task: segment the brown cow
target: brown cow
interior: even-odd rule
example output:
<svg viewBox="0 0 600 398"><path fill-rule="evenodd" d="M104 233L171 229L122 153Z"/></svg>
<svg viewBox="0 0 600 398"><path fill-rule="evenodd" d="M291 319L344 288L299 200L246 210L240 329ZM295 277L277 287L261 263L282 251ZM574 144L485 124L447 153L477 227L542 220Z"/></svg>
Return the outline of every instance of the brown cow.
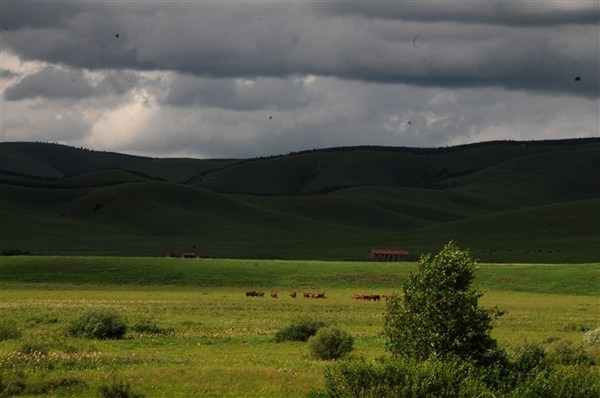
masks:
<svg viewBox="0 0 600 398"><path fill-rule="evenodd" d="M292 292L288 295L292 298L296 298L297 297L297 293L294 291L295 292Z"/></svg>
<svg viewBox="0 0 600 398"><path fill-rule="evenodd" d="M278 298L277 292L273 291L271 291L270 296L270 297L274 298Z"/></svg>

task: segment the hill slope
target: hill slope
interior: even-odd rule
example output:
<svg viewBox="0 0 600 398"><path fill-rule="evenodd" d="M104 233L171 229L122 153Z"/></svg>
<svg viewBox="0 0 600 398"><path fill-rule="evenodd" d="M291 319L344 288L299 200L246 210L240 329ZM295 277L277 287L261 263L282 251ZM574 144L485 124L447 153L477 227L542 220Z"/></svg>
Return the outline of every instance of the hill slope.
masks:
<svg viewBox="0 0 600 398"><path fill-rule="evenodd" d="M420 253L433 251L452 238L486 261L599 261L600 211L600 138L533 142L493 142L438 149L363 147L316 150L269 158L238 160L160 159L84 150L53 144L27 143L0 143L0 250L20 248L43 254L86 254L163 255L166 250L195 250L204 255L226 257L345 259L364 259L369 248L408 248L416 259Z"/></svg>

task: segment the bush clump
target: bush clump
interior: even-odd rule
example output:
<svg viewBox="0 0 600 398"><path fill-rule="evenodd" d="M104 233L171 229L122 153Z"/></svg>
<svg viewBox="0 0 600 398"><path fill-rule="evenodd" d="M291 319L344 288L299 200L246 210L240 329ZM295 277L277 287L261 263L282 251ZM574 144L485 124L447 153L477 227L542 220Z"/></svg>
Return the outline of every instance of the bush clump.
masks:
<svg viewBox="0 0 600 398"><path fill-rule="evenodd" d="M99 390L99 394L100 398L141 398L144 396L142 394L134 392L129 382L113 382L112 384L100 386Z"/></svg>
<svg viewBox="0 0 600 398"><path fill-rule="evenodd" d="M309 396L314 397L362 397L366 398L385 397L466 397L486 396L490 391L485 384L474 375L474 370L467 364L459 360L444 360L432 359L425 361L419 361L412 358L384 359L376 363L368 363L363 360L359 361L347 361L326 369L325 375L326 385L325 390L313 390Z"/></svg>
<svg viewBox="0 0 600 398"><path fill-rule="evenodd" d="M326 326L325 322L307 318L302 318L294 321L290 324L277 332L275 338L276 342L289 341L306 341L317 333L318 330Z"/></svg>
<svg viewBox="0 0 600 398"><path fill-rule="evenodd" d="M31 355L35 355L35 354L43 356L48 355L49 351L48 347L46 345L34 342L27 342L29 343L24 343L21 347L19 351L24 354Z"/></svg>
<svg viewBox="0 0 600 398"><path fill-rule="evenodd" d="M582 344L577 344L567 341L559 341L548 348L548 355L554 363L565 365L586 365L590 366L595 364L594 360L584 348Z"/></svg>
<svg viewBox="0 0 600 398"><path fill-rule="evenodd" d="M346 361L327 368L325 374L325 389L311 391L310 398L379 397L424 397L457 398L486 397L527 398L551 397L556 398L594 398L600 396L600 375L593 367L579 366L565 367L545 366L539 367L540 351L533 347L528 347L519 356L529 370L524 374L515 369L515 373L499 374L496 367L483 368L457 358L431 359L421 361L408 357L387 358L375 363L368 363L364 361Z"/></svg>
<svg viewBox="0 0 600 398"><path fill-rule="evenodd" d="M13 339L17 339L21 337L21 333L18 328L14 322L8 320L0 319L0 342L6 340Z"/></svg>
<svg viewBox="0 0 600 398"><path fill-rule="evenodd" d="M331 327L325 327L320 329L319 329L315 335L309 338L308 342L310 351L314 358L326 360L339 359L348 353L353 350L353 337L348 333L339 329Z"/></svg>
<svg viewBox="0 0 600 398"><path fill-rule="evenodd" d="M101 339L121 339L125 334L127 330L127 326L120 316L116 314L104 311L91 311L84 314L72 322L68 328L68 332L71 336Z"/></svg>
<svg viewBox="0 0 600 398"><path fill-rule="evenodd" d="M165 328L158 325L155 321L149 320L145 320L137 323L132 327L132 330L138 333L159 335L166 334L173 332L174 330L170 328Z"/></svg>

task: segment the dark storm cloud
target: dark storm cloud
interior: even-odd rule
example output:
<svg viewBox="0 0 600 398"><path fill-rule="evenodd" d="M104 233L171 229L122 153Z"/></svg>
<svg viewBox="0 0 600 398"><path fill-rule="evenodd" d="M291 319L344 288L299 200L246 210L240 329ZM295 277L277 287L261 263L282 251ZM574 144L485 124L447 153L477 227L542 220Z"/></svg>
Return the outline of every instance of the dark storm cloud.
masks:
<svg viewBox="0 0 600 398"><path fill-rule="evenodd" d="M81 70L72 68L61 68L48 66L40 71L29 75L9 86L4 93L4 98L9 101L17 101L29 98L64 99L71 99L75 100L97 96L114 94L119 95L124 94L136 86L138 79L134 73L126 71L117 72L111 71L102 73L103 77L97 84L93 84Z"/></svg>
<svg viewBox="0 0 600 398"><path fill-rule="evenodd" d="M82 72L78 70L66 70L53 67L47 67L34 74L28 75L18 82L8 87L4 94L4 98L10 101L16 101L31 98L41 97L46 98L83 98L92 96L94 92L93 88L85 78Z"/></svg>
<svg viewBox="0 0 600 398"><path fill-rule="evenodd" d="M500 1L474 2L470 1L434 2L385 2L364 0L359 2L336 2L317 4L314 8L324 15L350 15L374 18L424 22L452 22L530 27L535 26L548 26L570 24L589 24L594 25L598 24L600 4L595 0L572 2L559 1L555 2ZM572 7L564 7L566 3Z"/></svg>
<svg viewBox="0 0 600 398"><path fill-rule="evenodd" d="M165 104L177 106L191 106L212 107L235 110L246 111L261 109L291 109L299 107L306 103L307 99L301 82L294 79L261 78L253 80L227 79L212 79L202 78L186 75L176 75L172 80Z"/></svg>
<svg viewBox="0 0 600 398"><path fill-rule="evenodd" d="M323 4L305 3L286 4L276 3L177 3L168 5L155 3L108 3L74 4L70 2L46 5L43 13L37 12L28 20L24 6L12 5L5 10L5 19L19 21L5 37L7 45L20 57L90 69L117 68L144 70L168 70L209 78L227 78L284 77L311 74L354 80L443 87L479 87L494 86L509 89L568 94L593 98L598 97L599 83L598 3L527 3L487 2L363 3L357 4L335 3ZM226 88L212 100L192 94L178 93L175 87L169 100L175 103L232 103L235 109L259 105L245 104ZM581 81L573 85L574 76L581 76Z"/></svg>

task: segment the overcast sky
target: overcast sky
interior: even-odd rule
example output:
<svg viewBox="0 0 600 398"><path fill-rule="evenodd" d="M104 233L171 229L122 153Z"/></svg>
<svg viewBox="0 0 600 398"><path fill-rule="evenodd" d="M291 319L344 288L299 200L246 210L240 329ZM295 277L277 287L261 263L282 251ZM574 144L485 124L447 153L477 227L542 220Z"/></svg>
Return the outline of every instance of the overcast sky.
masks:
<svg viewBox="0 0 600 398"><path fill-rule="evenodd" d="M579 1L270 1L56 1L0 0L0 141L33 141L56 142L95 149L157 156L228 157L251 157L333 146L376 145L434 147L492 140L528 140L599 136L600 4L599 0Z"/></svg>

